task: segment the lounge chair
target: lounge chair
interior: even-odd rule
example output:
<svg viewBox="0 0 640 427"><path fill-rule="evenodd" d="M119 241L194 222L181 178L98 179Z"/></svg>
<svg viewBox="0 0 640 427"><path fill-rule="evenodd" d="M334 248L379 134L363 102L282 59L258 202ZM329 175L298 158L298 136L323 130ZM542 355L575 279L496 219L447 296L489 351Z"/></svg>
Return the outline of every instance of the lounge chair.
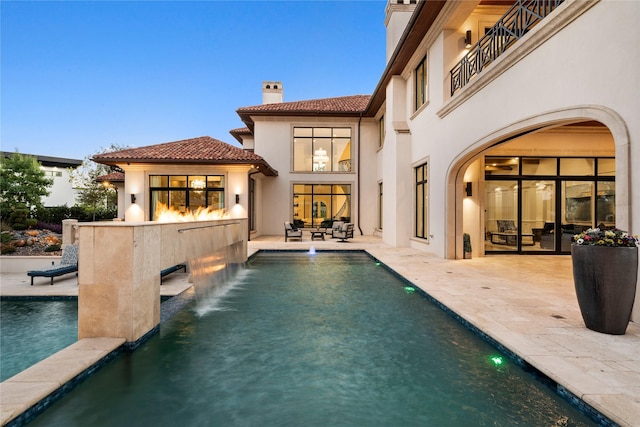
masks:
<svg viewBox="0 0 640 427"><path fill-rule="evenodd" d="M34 277L51 277L51 285L53 285L53 278L59 276L79 271L78 270L78 246L74 244L75 245L68 245L64 248L62 256L59 264L54 266L53 262L51 267L39 270L28 271L27 275L31 277L31 285L32 287Z"/></svg>
<svg viewBox="0 0 640 427"><path fill-rule="evenodd" d="M286 221L285 223L284 221L285 237L285 242L287 242L289 238L296 238L300 239L301 242L302 240L302 230L298 229L291 224L291 222Z"/></svg>
<svg viewBox="0 0 640 427"><path fill-rule="evenodd" d="M182 269L185 273L186 271L186 264L179 264L163 269L160 274L161 278L161 284L162 286L163 278L166 276L170 274L178 271Z"/></svg>
<svg viewBox="0 0 640 427"><path fill-rule="evenodd" d="M333 233L333 237L339 238L341 242L345 242L349 238L353 238L354 223L343 223L342 228L338 231L334 231Z"/></svg>

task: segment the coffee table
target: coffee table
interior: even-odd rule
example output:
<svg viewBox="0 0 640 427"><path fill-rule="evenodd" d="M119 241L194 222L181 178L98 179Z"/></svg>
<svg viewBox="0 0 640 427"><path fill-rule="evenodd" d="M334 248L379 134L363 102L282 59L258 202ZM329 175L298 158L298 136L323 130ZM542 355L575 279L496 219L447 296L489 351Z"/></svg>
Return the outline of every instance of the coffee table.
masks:
<svg viewBox="0 0 640 427"><path fill-rule="evenodd" d="M320 239L325 240L325 230L319 229L315 229L317 230L310 230L311 236L311 240L313 240L317 238Z"/></svg>

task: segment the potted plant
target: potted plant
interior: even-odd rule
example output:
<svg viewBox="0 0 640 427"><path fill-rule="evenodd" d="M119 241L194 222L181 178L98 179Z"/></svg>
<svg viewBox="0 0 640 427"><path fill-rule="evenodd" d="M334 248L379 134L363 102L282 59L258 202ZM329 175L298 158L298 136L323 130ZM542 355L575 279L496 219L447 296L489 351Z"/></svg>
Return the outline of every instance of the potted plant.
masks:
<svg viewBox="0 0 640 427"><path fill-rule="evenodd" d="M464 259L471 259L472 257L472 249L471 245L470 236L468 233L463 233L463 243Z"/></svg>
<svg viewBox="0 0 640 427"><path fill-rule="evenodd" d="M589 229L573 236L571 251L575 289L582 316L587 328L604 333L620 335L624 334L629 322L635 296L638 270L638 237L618 229L604 230L597 228Z"/></svg>

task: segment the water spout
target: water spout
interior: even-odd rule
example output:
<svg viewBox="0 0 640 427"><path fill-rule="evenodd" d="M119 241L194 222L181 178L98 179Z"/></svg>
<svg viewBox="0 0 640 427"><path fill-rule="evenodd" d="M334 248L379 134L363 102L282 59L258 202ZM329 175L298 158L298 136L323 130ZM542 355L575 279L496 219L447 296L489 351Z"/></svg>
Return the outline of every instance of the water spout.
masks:
<svg viewBox="0 0 640 427"><path fill-rule="evenodd" d="M316 254L316 250L314 246L311 246L308 252L309 255L314 255Z"/></svg>
<svg viewBox="0 0 640 427"><path fill-rule="evenodd" d="M243 244L237 235L237 231L233 223L220 226L210 227L194 227L189 240L188 262L197 300L196 311L200 316L212 311L225 310L220 304L220 300L243 281L245 273L241 255Z"/></svg>

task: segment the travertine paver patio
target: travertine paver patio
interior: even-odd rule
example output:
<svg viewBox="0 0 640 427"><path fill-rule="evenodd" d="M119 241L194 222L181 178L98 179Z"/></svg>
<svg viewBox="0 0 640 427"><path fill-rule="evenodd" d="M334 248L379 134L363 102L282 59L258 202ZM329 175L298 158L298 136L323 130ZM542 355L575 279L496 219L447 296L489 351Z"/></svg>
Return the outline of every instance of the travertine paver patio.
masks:
<svg viewBox="0 0 640 427"><path fill-rule="evenodd" d="M317 250L365 250L517 355L612 420L622 426L640 426L640 325L631 323L625 335L615 336L597 333L586 329L582 322L573 287L570 256L492 256L467 260L443 260L410 248L393 248L383 244L378 237L358 236L343 243L333 240L311 240L306 232L303 241L284 242L284 236L263 236L248 243L250 255L262 249L289 250L309 250L312 246ZM46 284L29 286L26 275L4 275L0 276L0 295L69 294L77 293L77 283L73 277L50 286ZM164 294L172 292L178 293L189 286L187 276L178 274L161 287ZM2 385L1 405L3 423L7 406L4 396L6 380Z"/></svg>

